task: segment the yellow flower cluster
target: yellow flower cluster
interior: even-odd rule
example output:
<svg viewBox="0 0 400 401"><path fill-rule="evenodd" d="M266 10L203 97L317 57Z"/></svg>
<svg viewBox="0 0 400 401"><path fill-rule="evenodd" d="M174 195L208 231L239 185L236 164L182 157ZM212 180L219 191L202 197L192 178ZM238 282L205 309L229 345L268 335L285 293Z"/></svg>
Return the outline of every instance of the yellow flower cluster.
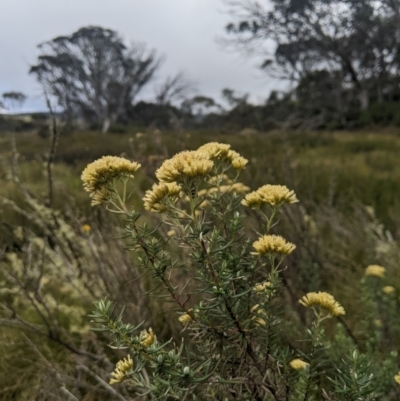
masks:
<svg viewBox="0 0 400 401"><path fill-rule="evenodd" d="M388 295L393 293L395 290L396 289L392 286L386 286L382 288L382 291L386 294Z"/></svg>
<svg viewBox="0 0 400 401"><path fill-rule="evenodd" d="M114 384L122 382L127 372L129 372L133 367L133 361L130 356L129 354L128 357L118 362L117 362L115 370L111 373L112 378L110 380L109 384Z"/></svg>
<svg viewBox="0 0 400 401"><path fill-rule="evenodd" d="M384 277L386 270L384 267L377 265L369 265L366 269L365 271L365 275L368 276L373 276L381 278Z"/></svg>
<svg viewBox="0 0 400 401"><path fill-rule="evenodd" d="M198 151L205 153L209 158L215 161L225 161L230 163L234 169L238 170L242 170L247 166L248 160L244 158L237 152L230 149L232 147L228 144L224 144L216 142L210 142L198 148Z"/></svg>
<svg viewBox="0 0 400 401"><path fill-rule="evenodd" d="M337 316L344 315L345 311L343 307L337 302L331 294L324 292L311 292L303 296L298 302L304 306L309 308L316 305L326 310L333 316Z"/></svg>
<svg viewBox="0 0 400 401"><path fill-rule="evenodd" d="M295 245L287 241L282 237L278 235L265 235L253 243L253 246L256 251L256 254L260 255L271 254L289 255L296 247Z"/></svg>
<svg viewBox="0 0 400 401"><path fill-rule="evenodd" d="M105 156L87 165L83 171L81 177L83 184L85 190L90 193L92 200L92 205L100 204L107 200L111 195L109 187L113 180L123 177L132 177L137 172L141 165L136 162L132 162L122 157L110 156Z"/></svg>
<svg viewBox="0 0 400 401"><path fill-rule="evenodd" d="M234 168L239 170L244 168L247 163L246 159L230 149L230 145L213 142L201 146L197 151L183 151L164 161L155 173L160 183L153 185L152 189L147 191L143 199L145 209L150 211L163 212L167 209L167 201L176 201L182 189L187 196L193 195L193 191L199 196L207 195L208 191L201 191L197 193L199 183L198 179L209 177L214 166L214 161L222 160L231 163ZM242 193L247 192L249 188L240 183L235 183L231 185L221 185L219 191L226 192L233 192ZM212 188L211 192L219 190L217 188Z"/></svg>
<svg viewBox="0 0 400 401"><path fill-rule="evenodd" d="M232 166L234 169L239 171L244 169L248 163L248 160L241 156L238 152L231 150L228 153L227 159L231 162Z"/></svg>
<svg viewBox="0 0 400 401"><path fill-rule="evenodd" d="M242 202L242 204L248 207L253 208L259 208L264 205L279 206L286 203L290 204L298 202L295 192L293 190L289 190L286 186L278 185L268 185L261 186L259 189L248 194Z"/></svg>
<svg viewBox="0 0 400 401"><path fill-rule="evenodd" d="M140 335L140 344L146 348L150 347L153 344L156 339L156 337L151 327L149 330L143 330Z"/></svg>
<svg viewBox="0 0 400 401"><path fill-rule="evenodd" d="M223 159L227 158L229 152L231 147L229 144L224 144L216 142L210 142L199 147L198 150L199 151L206 154L211 159Z"/></svg>
<svg viewBox="0 0 400 401"><path fill-rule="evenodd" d="M306 369L309 365L308 363L300 359L294 359L290 362L290 366L294 369L299 371L302 370Z"/></svg>
<svg viewBox="0 0 400 401"><path fill-rule="evenodd" d="M394 381L395 379L396 383L400 385L400 370L397 375L394 376Z"/></svg>
<svg viewBox="0 0 400 401"><path fill-rule="evenodd" d="M164 212L167 208L166 204L168 200L173 202L177 200L179 196L181 191L181 187L174 182L170 183L164 183L154 184L151 190L146 191L145 195L143 199L144 204L144 208L149 211L159 212L160 213Z"/></svg>
<svg viewBox="0 0 400 401"><path fill-rule="evenodd" d="M170 183L175 181L179 183L183 182L187 179L193 179L207 176L213 167L213 163L206 154L198 151L184 151L177 154L170 159L165 160L161 166L156 172L156 177L162 182Z"/></svg>
<svg viewBox="0 0 400 401"><path fill-rule="evenodd" d="M253 289L255 292L260 293L264 292L267 288L271 287L271 283L268 281L264 281L263 283L259 283L254 286Z"/></svg>

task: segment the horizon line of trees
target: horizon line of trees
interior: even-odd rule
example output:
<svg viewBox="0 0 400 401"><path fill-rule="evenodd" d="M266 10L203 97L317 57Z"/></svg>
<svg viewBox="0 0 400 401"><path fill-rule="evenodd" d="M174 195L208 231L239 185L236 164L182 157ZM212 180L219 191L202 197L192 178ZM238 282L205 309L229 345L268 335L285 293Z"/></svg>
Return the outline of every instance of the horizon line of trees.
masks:
<svg viewBox="0 0 400 401"><path fill-rule="evenodd" d="M178 121L187 126L249 128L264 130L275 128L333 129L350 128L371 124L386 125L400 125L400 0L225 0L230 18L222 43L248 55L262 58L261 69L271 76L290 81L290 89L286 91L272 91L263 104L255 105L250 103L248 94L239 94L231 89L222 89L222 96L228 107L224 107L212 98L196 93L194 83L182 72L168 77L154 87L154 101L146 102L139 99L143 89L154 83L163 61L156 51L147 49L144 44L125 45L117 32L97 26L83 27L70 35L57 37L38 46L40 53L36 64L31 66L30 72L42 86L47 100L54 100L63 111L64 118L71 124L78 120L93 128L107 132L112 126L124 124L171 126ZM3 103L16 105L20 100L11 92L3 96Z"/></svg>

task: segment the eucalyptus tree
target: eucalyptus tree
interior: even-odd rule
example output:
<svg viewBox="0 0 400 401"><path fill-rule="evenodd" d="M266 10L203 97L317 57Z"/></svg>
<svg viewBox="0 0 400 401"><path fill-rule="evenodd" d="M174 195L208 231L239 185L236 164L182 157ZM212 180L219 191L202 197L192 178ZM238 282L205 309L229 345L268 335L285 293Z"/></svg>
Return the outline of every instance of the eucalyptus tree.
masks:
<svg viewBox="0 0 400 401"><path fill-rule="evenodd" d="M134 44L129 47L124 44L121 37L115 31L97 26L88 26L80 29L70 35L57 37L38 46L40 53L36 64L30 67L30 71L44 87L48 94L55 97L60 105L68 115L79 116L89 123L100 126L103 132L107 131L111 124L119 118L134 101L138 94L152 79L160 64L160 58L156 55L155 51L147 50L144 44Z"/></svg>
<svg viewBox="0 0 400 401"><path fill-rule="evenodd" d="M25 102L27 98L27 96L21 92L15 91L12 91L8 92L4 92L2 95L3 102L0 102L0 107L4 107L6 109L12 110L14 111L21 108L22 106Z"/></svg>
<svg viewBox="0 0 400 401"><path fill-rule="evenodd" d="M376 96L379 102L394 89L400 61L400 0L377 1L371 0L226 0L231 20L227 27L228 37L227 42L236 48L262 58L262 67L273 76L288 79L297 83L316 71L325 71L331 74L336 90L352 92L358 101L361 110L368 108L370 100Z"/></svg>

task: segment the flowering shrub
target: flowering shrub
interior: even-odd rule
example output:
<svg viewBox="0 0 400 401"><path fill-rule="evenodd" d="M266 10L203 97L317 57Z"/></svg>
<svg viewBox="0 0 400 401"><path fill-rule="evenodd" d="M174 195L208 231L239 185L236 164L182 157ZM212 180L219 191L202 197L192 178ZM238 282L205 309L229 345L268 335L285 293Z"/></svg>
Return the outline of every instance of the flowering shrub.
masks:
<svg viewBox="0 0 400 401"><path fill-rule="evenodd" d="M302 294L298 302L310 316L308 327L301 326L294 311L286 306L285 283L282 279L282 271L291 268L289 258L297 247L275 232L283 208L298 202L295 192L281 185L266 185L242 197L247 188L240 181L240 174L248 161L225 144L209 143L194 151L181 152L164 162L155 174L159 182L146 192L143 201L145 210L161 214L160 224L152 228L147 222L140 223L141 213L129 206L128 191L131 178L141 166L121 158L104 158L88 165L82 175L85 189L89 192L94 204L106 204L109 211L124 216L128 248L137 252L137 262L144 274L151 274L158 285L151 293L170 298L176 307L176 319L180 321L185 338L177 344L171 339L159 338L145 322L123 323L123 310L117 313L113 302L105 299L95 303L95 310L91 315L97 331L110 331L113 337L112 347L126 350L127 356L117 363L109 384L125 383L132 396L160 400L321 400L377 400L389 394L398 394L396 386L400 382L395 353L387 358L380 375L375 372L376 364L382 362L376 355L378 341L371 336L366 346L359 346L342 319L346 309L331 294L319 291ZM363 283L365 304L371 307L366 322L371 325L376 319L375 310L382 300L371 297L371 286L380 286L380 297L389 303L396 289L375 282L384 278L385 269L375 264L367 268ZM246 213L257 213L260 221L261 232L246 232ZM186 282L176 279L177 272L185 272ZM298 337L294 342L289 327Z"/></svg>

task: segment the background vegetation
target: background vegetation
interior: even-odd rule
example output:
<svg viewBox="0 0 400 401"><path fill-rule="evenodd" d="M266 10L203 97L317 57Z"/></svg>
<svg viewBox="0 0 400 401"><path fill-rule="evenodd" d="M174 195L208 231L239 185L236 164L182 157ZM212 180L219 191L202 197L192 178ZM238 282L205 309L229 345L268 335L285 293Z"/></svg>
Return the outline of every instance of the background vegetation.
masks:
<svg viewBox="0 0 400 401"><path fill-rule="evenodd" d="M49 171L49 151L52 139L30 133L4 134L1 138L2 160L0 193L3 204L1 218L1 326L2 362L0 366L1 399L25 400L27 392L37 399L72 399L68 392L83 400L122 399L107 383L117 354L106 346L108 339L89 331L90 322L87 315L92 309L92 302L106 296L126 307L126 320L136 324L145 319L156 331L161 338L180 337L176 313L160 300L140 295L153 287L151 276L141 277L133 262L134 255L128 253L119 239L118 221L112 219L99 208L91 208L80 182L80 173L86 164L103 155L122 155L143 164L132 200L139 210L143 210L141 198L154 181L154 172L164 159L182 149L193 149L211 140L229 143L251 161L244 173L243 181L254 190L264 183L283 183L296 191L300 202L282 215L280 233L298 246L288 260L291 270L284 274L286 297L302 321L304 314L296 301L307 291L322 290L330 291L345 307L344 327L362 347L366 347L366 333L360 310L363 300L359 297L365 266L376 263L388 268L387 283L400 290L400 276L398 272L400 221L398 190L400 185L400 139L397 132L272 132L265 134L230 135L210 130L163 131L151 129L144 132L112 133L99 142L97 132L78 132L60 136L54 160ZM397 351L395 346L386 343L382 356ZM251 213L248 217L249 228L258 226ZM153 223L157 216L145 213L144 218ZM49 184L53 188L51 201L49 195ZM395 355L391 370L396 369ZM398 393L393 386L393 398Z"/></svg>

